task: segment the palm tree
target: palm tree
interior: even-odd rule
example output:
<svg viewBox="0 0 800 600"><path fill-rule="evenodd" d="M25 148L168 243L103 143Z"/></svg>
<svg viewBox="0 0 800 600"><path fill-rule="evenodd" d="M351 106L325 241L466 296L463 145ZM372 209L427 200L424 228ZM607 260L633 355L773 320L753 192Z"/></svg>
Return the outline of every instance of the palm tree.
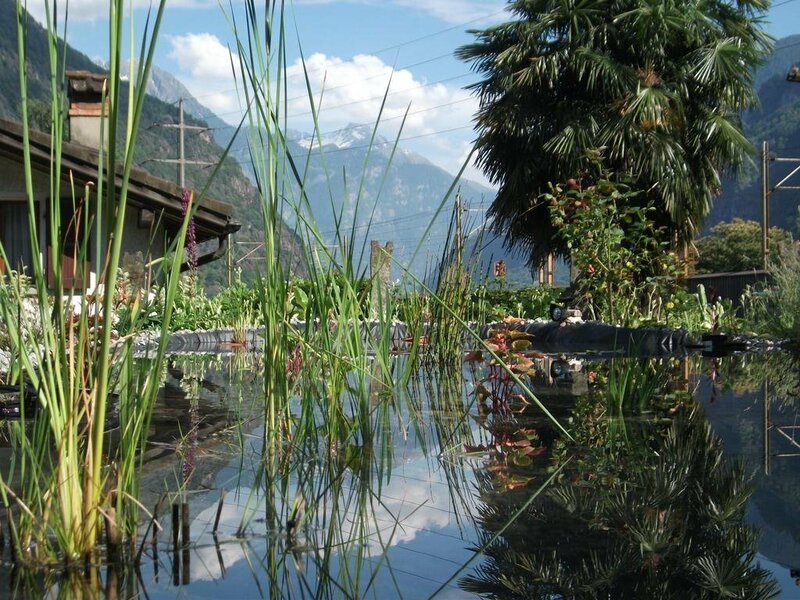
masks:
<svg viewBox="0 0 800 600"><path fill-rule="evenodd" d="M521 244L537 262L549 250L565 254L555 237L547 206L539 197L550 185L597 175L597 167L634 180L642 202L654 202L659 211L659 222L685 240L700 227L720 186L720 171L737 169L751 148L740 127L740 112L756 103L752 72L771 48L772 40L760 26L769 0L514 0L508 3L515 20L474 33L478 41L457 49L457 57L469 62L485 78L472 86L481 103L476 118L478 162L499 191L490 211L510 244Z"/></svg>

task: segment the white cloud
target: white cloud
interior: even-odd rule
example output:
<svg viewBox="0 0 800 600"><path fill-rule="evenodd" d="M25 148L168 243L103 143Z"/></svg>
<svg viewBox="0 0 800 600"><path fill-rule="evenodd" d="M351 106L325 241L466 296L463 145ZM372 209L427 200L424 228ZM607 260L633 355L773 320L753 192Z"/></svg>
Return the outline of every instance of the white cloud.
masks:
<svg viewBox="0 0 800 600"><path fill-rule="evenodd" d="M306 59L305 65L298 59L287 68L289 127L306 132L315 130L306 82L306 72L318 114L319 126L323 136L354 124L373 125L380 116L380 133L393 141L402 124L401 146L414 149L436 164L455 174L469 154L470 141L473 137L472 118L477 108L477 100L459 85L467 81L430 82L418 77L408 69L395 69L374 55L360 54L348 59L316 53ZM192 33L168 38L171 48L169 57L174 60L179 70L176 75L199 101L231 123L238 122L240 115L229 50L216 36L208 33ZM480 173L470 165L465 172L466 177L485 182Z"/></svg>
<svg viewBox="0 0 800 600"><path fill-rule="evenodd" d="M238 56L230 51L217 36L209 33L191 33L183 35L168 37L171 49L168 56L176 62L180 72L175 74L193 95L203 104L224 118L234 122L238 113L238 103L235 89L234 70L238 70Z"/></svg>
<svg viewBox="0 0 800 600"><path fill-rule="evenodd" d="M471 136L470 123L477 106L476 101L467 91L455 85L427 81L418 78L408 69L395 70L376 56L361 54L347 60L318 53L306 59L305 69L319 110L320 126L323 132L336 130L351 124L373 124L380 117L382 125L381 132L388 137L393 137L403 123L402 138L429 137L434 140L448 130L459 130L462 138ZM309 102L305 90L306 85L303 64L298 60L289 67L290 97L294 99L288 111L295 128L308 131L312 125ZM449 144L440 149L453 153ZM386 100L381 114L381 107L385 94Z"/></svg>
<svg viewBox="0 0 800 600"><path fill-rule="evenodd" d="M207 80L227 80L232 82L232 61L234 65L238 60L234 54L214 35L209 33L190 33L185 35L175 36L170 36L169 41L172 48L169 57L175 60L183 72L189 73L192 77Z"/></svg>

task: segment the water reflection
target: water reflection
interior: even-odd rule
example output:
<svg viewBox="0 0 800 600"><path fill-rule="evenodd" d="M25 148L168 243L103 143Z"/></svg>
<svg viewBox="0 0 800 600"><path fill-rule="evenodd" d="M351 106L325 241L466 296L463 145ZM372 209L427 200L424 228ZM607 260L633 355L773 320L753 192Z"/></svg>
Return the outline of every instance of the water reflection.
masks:
<svg viewBox="0 0 800 600"><path fill-rule="evenodd" d="M495 452L494 462L503 461L505 477L528 482L571 459L559 483L534 500L506 530L508 516L523 507L531 495L528 487L499 492L497 472L490 468L475 472L483 502L480 508L481 545L487 559L474 574L461 579L464 590L495 598L670 598L684 596L695 598L771 598L779 591L772 575L754 562L759 532L745 523L745 504L753 489L743 464L724 460L721 447L702 410L678 393L664 394L668 374L674 382L674 364L628 364L598 365L600 383L589 396L578 399L573 410L575 444L558 441L528 467ZM660 387L663 407L651 399L655 389Z"/></svg>
<svg viewBox="0 0 800 600"><path fill-rule="evenodd" d="M242 352L228 359L188 357L173 360L151 428L151 441L141 483L143 506L156 511L160 529L142 523L139 567L114 565L61 576L55 573L11 574L0 596L21 597L191 598L250 597L421 598L442 589L442 597L574 598L771 597L777 593L773 576L755 561L756 551L785 565L784 580L800 562L800 532L793 519L800 486L800 457L792 458L792 427L800 425L794 400L798 389L797 361L792 357L596 361L590 357L530 356L525 368L526 383L577 439L569 443L535 406L522 403L511 386L505 401L484 395L486 365L472 362L453 372L405 371L402 356L389 365L367 364L367 379L352 378L344 391L345 430L333 427L324 406L301 418L297 403L285 415L279 445L265 445L263 385L258 357ZM556 469L563 466L554 486L535 498L517 520L510 519ZM315 381L306 390L330 395L323 381ZM178 538L172 538L172 505L178 509Z"/></svg>
<svg viewBox="0 0 800 600"><path fill-rule="evenodd" d="M784 596L790 598L800 596L796 575L800 566L800 528L797 517L797 498L800 493L800 406L798 400L800 389L800 356L782 353L723 358L719 363L716 399L712 402L712 383L708 375L708 365L699 369L696 395L702 401L715 431L722 440L726 453L739 458L756 477L757 486L746 511L747 520L762 532L758 547L759 554L770 561L782 581Z"/></svg>
<svg viewBox="0 0 800 600"><path fill-rule="evenodd" d="M369 403L372 423L343 431L333 430L321 411L313 420L302 420L303 427L314 427L301 436L286 436L278 448L263 447L263 424L257 421L235 433L241 445L223 466L210 460L221 447L192 434L182 436L173 465L175 485L168 491L187 500L192 514L190 555L161 537L157 546L145 548L142 575L148 595L168 594L169 586L189 587L193 596L224 581L244 597L310 595L338 597L361 597L368 593L383 597L417 597L433 591L470 556L466 546L475 538L471 520L472 488L459 457L465 444L473 443L473 427L465 407L465 383L460 372L446 378L416 372L403 387L388 388L383 374L375 384L351 386ZM209 386L201 383L214 375L182 368L180 388L189 396L207 393ZM191 478L184 480L189 449L195 456ZM249 389L254 401L260 398L258 389ZM249 414L244 397L240 411ZM366 429L375 433L371 439L362 433ZM452 593L459 593L455 584L448 586ZM229 490L219 502L221 489Z"/></svg>

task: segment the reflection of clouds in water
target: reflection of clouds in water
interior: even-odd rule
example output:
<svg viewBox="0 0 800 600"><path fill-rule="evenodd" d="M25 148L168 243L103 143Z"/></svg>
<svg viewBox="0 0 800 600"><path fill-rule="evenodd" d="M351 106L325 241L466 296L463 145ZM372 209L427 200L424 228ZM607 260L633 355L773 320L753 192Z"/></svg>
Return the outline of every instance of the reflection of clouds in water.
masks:
<svg viewBox="0 0 800 600"><path fill-rule="evenodd" d="M374 501L368 517L368 539L366 543L370 553L379 555L383 553L385 545L393 546L402 543L412 542L420 530L446 528L451 522L450 502L446 487L439 485L424 459L419 461L423 468L410 469L411 465L407 465L406 474L414 473L415 478L408 479L401 475L394 475L388 484L384 484L380 497L380 502ZM347 524L352 523L352 519L347 519ZM349 532L343 531L343 538Z"/></svg>
<svg viewBox="0 0 800 600"><path fill-rule="evenodd" d="M226 569L245 557L249 550L247 538L239 540L233 539L240 525L246 510L249 515L260 505L255 496L248 502L248 498L254 490L244 487L226 494L220 517L218 531L220 542L218 546L214 544L212 533L217 511L217 502L202 511L192 520L192 532L199 537L195 540L196 545L192 550L191 575L192 580L216 580L223 576L223 564ZM246 530L248 536L263 536L267 534L265 522L252 518Z"/></svg>
<svg viewBox="0 0 800 600"><path fill-rule="evenodd" d="M384 482L379 499L373 498L365 511L363 524L352 506L342 520L338 541L355 543L359 535L367 536L362 542L365 556L379 557L390 547L402 543L411 544L421 530L439 530L452 524L453 518L448 487L442 483L420 451L412 458L407 455L403 468L396 471L388 483ZM253 490L243 487L226 495L219 521L220 552L226 570L253 551L258 552L267 533L266 524L258 518L263 514L263 502L254 496L247 501ZM194 517L192 529L197 545L193 550L191 574L193 580L214 580L222 577L223 571L211 533L218 506L215 502ZM304 542L310 546L323 543L327 533L322 530L315 530L315 524L328 523L331 517L329 508L325 514L318 515L313 522L307 522L308 531ZM247 539L233 540L246 510L252 516L246 529Z"/></svg>

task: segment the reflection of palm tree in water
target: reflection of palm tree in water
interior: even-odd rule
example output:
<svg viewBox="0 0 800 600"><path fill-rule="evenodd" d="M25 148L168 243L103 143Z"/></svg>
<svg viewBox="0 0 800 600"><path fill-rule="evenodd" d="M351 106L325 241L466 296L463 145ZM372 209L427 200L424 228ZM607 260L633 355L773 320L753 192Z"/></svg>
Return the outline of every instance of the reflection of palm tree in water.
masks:
<svg viewBox="0 0 800 600"><path fill-rule="evenodd" d="M794 581L796 586L800 587L800 569L797 569L794 568L790 569L790 576Z"/></svg>
<svg viewBox="0 0 800 600"><path fill-rule="evenodd" d="M778 591L771 574L753 563L757 533L743 523L744 505L752 490L741 467L723 462L721 448L704 416L698 410L679 415L665 431L656 432L649 442L619 445L600 444L582 451L571 463L579 465L564 480L532 503L504 533L491 543L494 535L529 497L529 493L512 492L490 496L481 509L479 518L486 558L476 573L461 580L461 588L495 598L721 598L772 598ZM482 492L491 488L491 476L481 473Z"/></svg>

